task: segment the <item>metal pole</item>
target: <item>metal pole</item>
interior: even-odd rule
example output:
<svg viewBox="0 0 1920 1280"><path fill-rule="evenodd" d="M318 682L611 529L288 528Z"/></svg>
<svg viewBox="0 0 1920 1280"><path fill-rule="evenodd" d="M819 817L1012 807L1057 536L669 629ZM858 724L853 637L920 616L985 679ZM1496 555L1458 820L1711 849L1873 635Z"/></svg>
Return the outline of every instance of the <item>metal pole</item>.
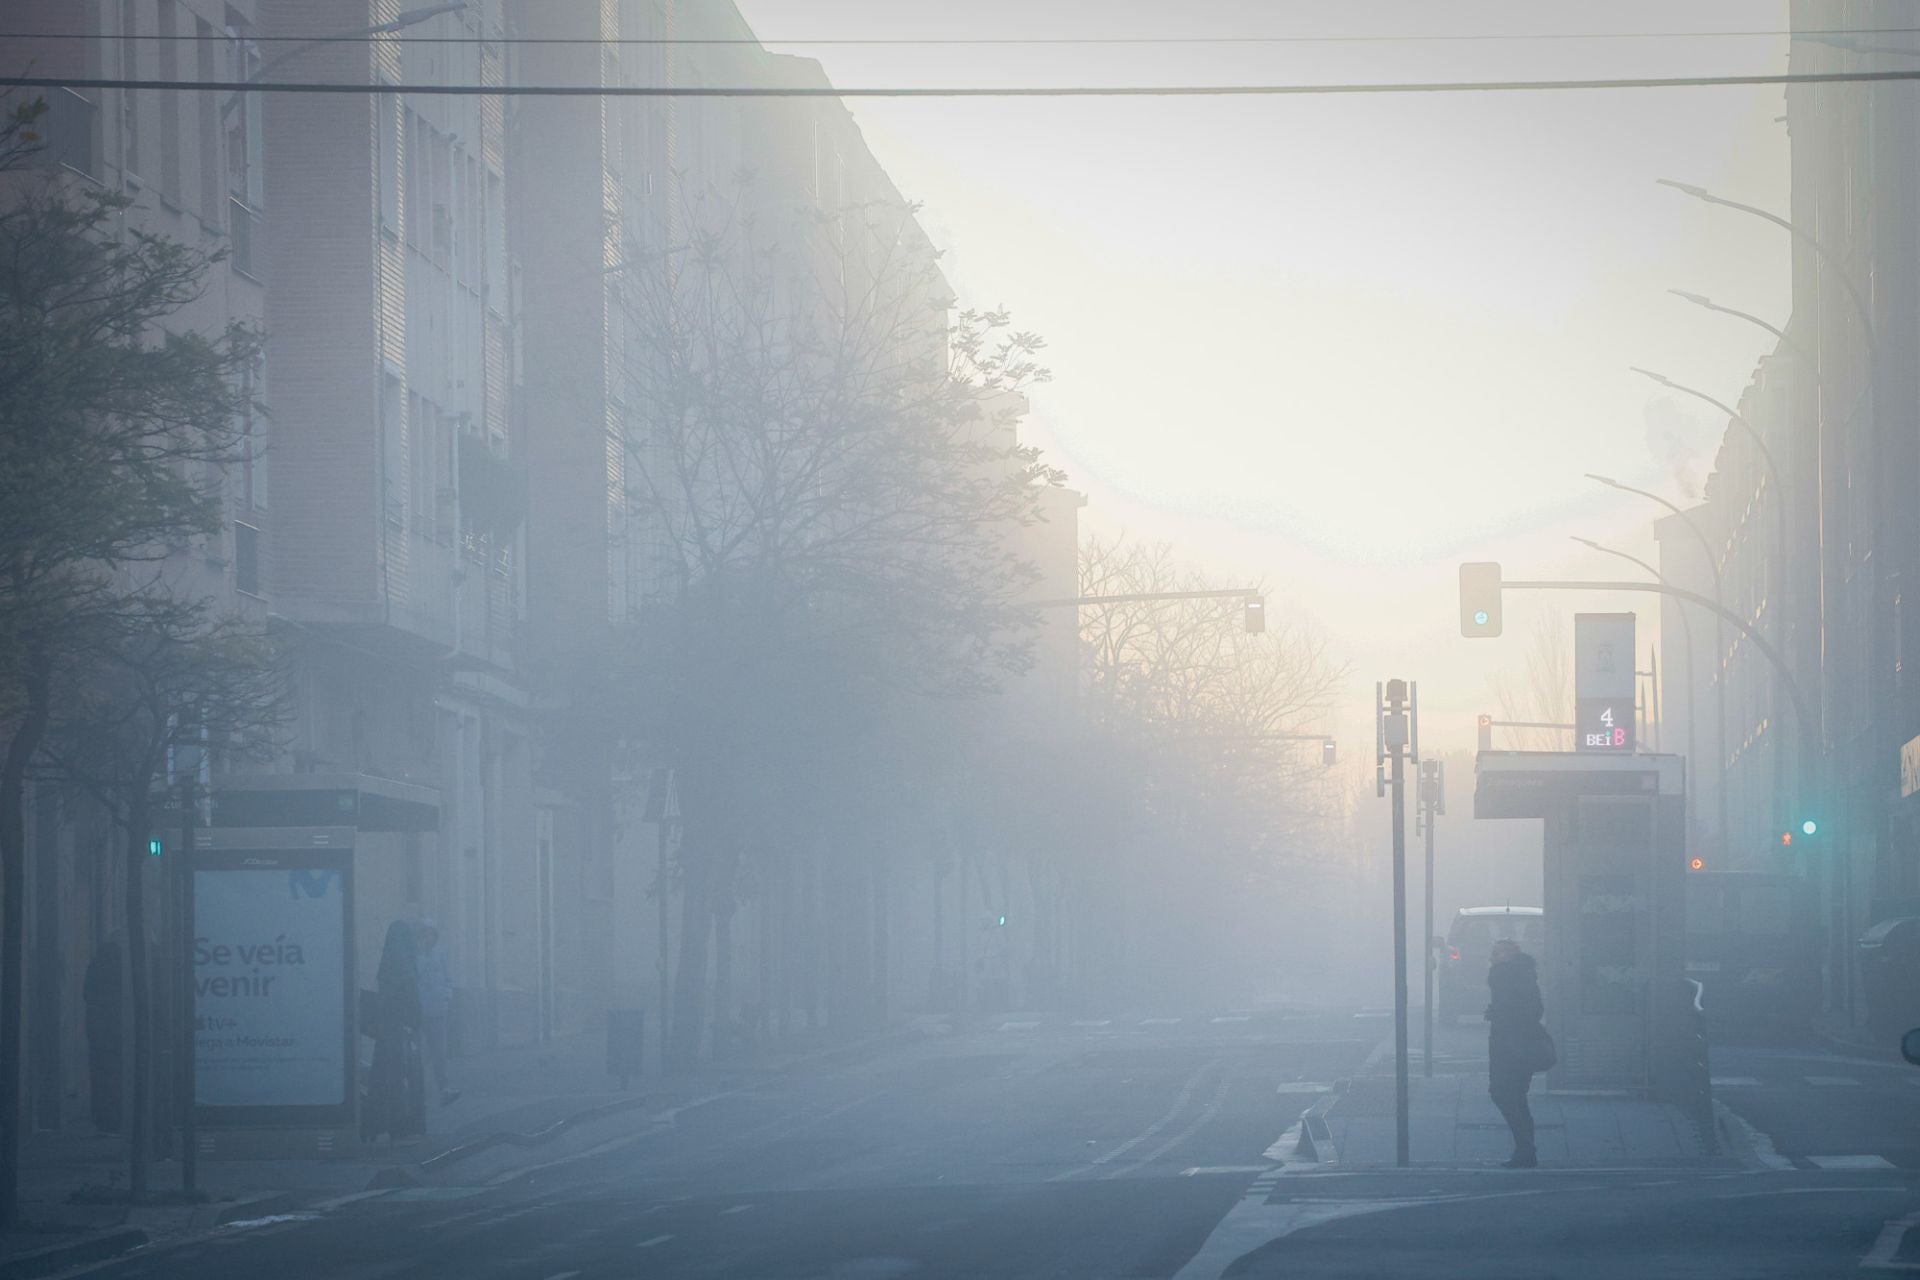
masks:
<svg viewBox="0 0 1920 1280"><path fill-rule="evenodd" d="M191 1198L197 1194L197 1122L196 1111L197 1077L196 1049L195 920L192 865L196 836L196 797L192 771L182 778L181 848L175 862L176 918L179 935L176 963L179 971L176 1005L178 1077L176 1085L179 1129L181 1136L181 1174L183 1191Z"/></svg>
<svg viewBox="0 0 1920 1280"><path fill-rule="evenodd" d="M1422 764L1423 785L1422 804L1425 816L1425 903L1423 949L1426 958L1424 968L1424 1028L1423 1075L1430 1079L1433 1074L1434 981L1435 959L1432 943L1434 924L1435 829L1439 781L1439 761Z"/></svg>
<svg viewBox="0 0 1920 1280"><path fill-rule="evenodd" d="M659 949L658 967L661 991L658 1036L662 1068L665 1075L672 1006L669 930L670 925L669 878L669 853L670 825L663 806L658 825L658 855L657 882Z"/></svg>
<svg viewBox="0 0 1920 1280"><path fill-rule="evenodd" d="M1410 1165L1409 1136L1409 1049L1408 1016L1405 803L1405 767L1410 737L1407 682L1400 680L1387 681L1382 729L1390 763L1394 949L1396 1146L1396 1165L1404 1168Z"/></svg>

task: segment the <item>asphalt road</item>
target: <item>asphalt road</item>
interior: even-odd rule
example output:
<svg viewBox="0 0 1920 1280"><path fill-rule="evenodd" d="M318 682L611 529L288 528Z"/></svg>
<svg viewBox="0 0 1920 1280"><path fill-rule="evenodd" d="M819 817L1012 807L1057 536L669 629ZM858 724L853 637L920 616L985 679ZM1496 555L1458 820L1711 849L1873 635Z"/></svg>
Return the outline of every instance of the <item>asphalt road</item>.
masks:
<svg viewBox="0 0 1920 1280"><path fill-rule="evenodd" d="M1918 1174L1890 1160L1859 1168L1799 1167L1783 1154L1772 1168L1624 1172L1449 1170L1355 1172L1280 1163L1267 1154L1302 1109L1365 1061L1387 1028L1368 1018L1227 1012L1152 1018L1012 1018L956 1033L934 1032L850 1066L766 1079L707 1103L609 1130L599 1148L489 1185L408 1188L133 1256L87 1274L108 1277L203 1277L207 1280L408 1277L596 1280L600 1277L931 1277L1462 1276L1806 1276L1858 1274L1863 1259L1907 1263L1900 1222L1920 1205ZM1829 1105L1847 1086L1802 1083L1799 1094ZM1907 1120L1920 1110L1920 1089L1900 1084Z"/></svg>

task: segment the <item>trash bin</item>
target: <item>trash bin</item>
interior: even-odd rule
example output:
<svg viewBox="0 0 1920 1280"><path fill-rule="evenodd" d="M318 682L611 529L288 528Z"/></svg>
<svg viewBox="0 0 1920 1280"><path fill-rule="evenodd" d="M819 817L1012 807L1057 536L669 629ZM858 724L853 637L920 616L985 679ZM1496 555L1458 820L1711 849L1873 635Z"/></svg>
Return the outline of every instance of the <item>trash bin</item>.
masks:
<svg viewBox="0 0 1920 1280"><path fill-rule="evenodd" d="M1908 1029L1920 1022L1920 917L1908 916L1879 921L1866 930L1857 941L1857 952L1868 1027L1875 1036L1893 1043Z"/></svg>
<svg viewBox="0 0 1920 1280"><path fill-rule="evenodd" d="M619 1077L622 1090L627 1089L630 1078L643 1074L644 1022L644 1009L609 1009L607 1013L607 1074Z"/></svg>

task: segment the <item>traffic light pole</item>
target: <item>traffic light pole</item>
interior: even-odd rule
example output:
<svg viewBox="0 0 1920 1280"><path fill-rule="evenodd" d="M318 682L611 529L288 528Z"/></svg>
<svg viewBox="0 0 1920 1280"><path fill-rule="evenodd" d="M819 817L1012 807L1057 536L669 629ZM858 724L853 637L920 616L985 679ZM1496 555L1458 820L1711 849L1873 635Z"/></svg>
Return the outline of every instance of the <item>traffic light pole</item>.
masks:
<svg viewBox="0 0 1920 1280"><path fill-rule="evenodd" d="M1420 770L1420 809L1425 839L1425 922L1423 936L1426 960L1424 968L1424 1004L1423 1075L1430 1079L1433 1074L1434 985L1437 960L1433 949L1434 924L1435 825L1437 816L1444 812L1444 761L1421 761Z"/></svg>
<svg viewBox="0 0 1920 1280"><path fill-rule="evenodd" d="M1397 679L1376 686L1376 794L1382 794L1390 784L1392 809L1393 892L1396 1102L1396 1163L1403 1168L1410 1166L1409 1113L1409 1067L1405 805L1405 765L1409 755L1418 762L1417 715L1417 687Z"/></svg>

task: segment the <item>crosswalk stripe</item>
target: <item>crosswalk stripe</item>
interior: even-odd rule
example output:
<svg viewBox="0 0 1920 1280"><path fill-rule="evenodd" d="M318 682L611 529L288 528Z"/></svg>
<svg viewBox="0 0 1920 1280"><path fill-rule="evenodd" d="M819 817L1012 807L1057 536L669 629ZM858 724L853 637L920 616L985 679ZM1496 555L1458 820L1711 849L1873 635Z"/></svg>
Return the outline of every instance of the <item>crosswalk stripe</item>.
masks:
<svg viewBox="0 0 1920 1280"><path fill-rule="evenodd" d="M1141 1026L1166 1026L1178 1024L1182 1019L1174 1017L1152 1017L1141 1020Z"/></svg>
<svg viewBox="0 0 1920 1280"><path fill-rule="evenodd" d="M1078 1028L1085 1028L1104 1027L1110 1025L1112 1019L1084 1019L1073 1021L1072 1026Z"/></svg>
<svg viewBox="0 0 1920 1280"><path fill-rule="evenodd" d="M1038 1021L1011 1021L1004 1023L999 1029L1003 1031L1013 1031L1030 1030L1036 1028L1040 1025Z"/></svg>
<svg viewBox="0 0 1920 1280"><path fill-rule="evenodd" d="M1808 1084L1820 1087L1837 1087L1858 1086L1860 1082L1855 1077L1822 1075L1810 1075L1803 1077Z"/></svg>
<svg viewBox="0 0 1920 1280"><path fill-rule="evenodd" d="M1238 1023L1244 1023L1250 1021L1250 1016L1246 1015L1232 1015L1228 1016L1220 1016L1212 1018L1211 1022L1215 1024Z"/></svg>
<svg viewBox="0 0 1920 1280"><path fill-rule="evenodd" d="M1871 1154L1859 1155L1811 1156L1807 1157L1808 1161L1817 1168L1833 1171L1850 1170L1869 1170L1890 1169L1896 1167L1882 1156Z"/></svg>
<svg viewBox="0 0 1920 1280"><path fill-rule="evenodd" d="M1752 1087L1760 1085L1758 1078L1742 1076L1728 1076L1726 1077L1712 1077L1710 1082L1713 1087Z"/></svg>

